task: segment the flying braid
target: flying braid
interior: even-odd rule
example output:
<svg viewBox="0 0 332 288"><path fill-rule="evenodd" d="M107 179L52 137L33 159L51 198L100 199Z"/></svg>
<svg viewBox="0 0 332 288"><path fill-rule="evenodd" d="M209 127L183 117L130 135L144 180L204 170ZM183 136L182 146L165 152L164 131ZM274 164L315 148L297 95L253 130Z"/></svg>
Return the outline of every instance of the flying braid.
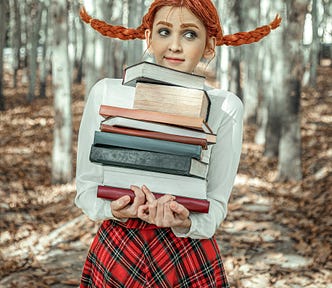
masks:
<svg viewBox="0 0 332 288"><path fill-rule="evenodd" d="M215 37L217 46L223 45L234 46L239 46L245 44L249 44L260 40L269 34L272 30L278 28L281 22L281 18L278 14L273 21L269 25L265 25L248 32L240 32L224 36L222 30L218 14L216 8L211 0L154 0L148 11L142 19L142 24L136 28L126 28L122 26L118 26L112 25L100 20L92 18L86 11L84 7L81 8L80 15L83 21L91 25L91 27L103 35L108 37L121 39L122 40L145 39L145 30L152 29L154 18L159 9L165 6L180 7L184 7L191 11L194 15L200 19L206 28L209 37Z"/></svg>

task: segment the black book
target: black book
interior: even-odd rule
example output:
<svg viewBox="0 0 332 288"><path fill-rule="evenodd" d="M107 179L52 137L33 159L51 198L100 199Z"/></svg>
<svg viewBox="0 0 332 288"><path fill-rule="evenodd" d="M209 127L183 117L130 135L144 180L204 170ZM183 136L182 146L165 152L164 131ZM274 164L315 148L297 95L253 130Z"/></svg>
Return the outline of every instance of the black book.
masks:
<svg viewBox="0 0 332 288"><path fill-rule="evenodd" d="M90 152L90 161L93 162L105 165L116 166L164 173L197 177L205 179L207 175L208 165L196 159L186 156L182 156L163 153L148 151L123 148L110 146L106 147L92 145Z"/></svg>

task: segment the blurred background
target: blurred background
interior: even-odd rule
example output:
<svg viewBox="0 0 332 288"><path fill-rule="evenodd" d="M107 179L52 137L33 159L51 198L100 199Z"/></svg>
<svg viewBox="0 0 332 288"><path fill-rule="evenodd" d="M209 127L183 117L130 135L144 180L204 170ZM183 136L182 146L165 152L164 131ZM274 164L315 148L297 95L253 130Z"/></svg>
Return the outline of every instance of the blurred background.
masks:
<svg viewBox="0 0 332 288"><path fill-rule="evenodd" d="M217 233L232 287L331 287L331 236L332 122L332 0L268 0L229 1L215 0L225 35L253 29L270 23L278 13L283 19L280 27L258 43L236 47L218 47L212 63L201 63L196 73L205 75L208 85L232 91L241 98L245 106L245 125L243 151L238 174L229 207L229 215ZM90 222L74 205L77 133L85 102L92 85L104 77L121 78L124 67L148 59L145 42L140 40L123 41L102 36L79 19L80 2L68 0L11 0L0 2L0 172L0 228L0 287L77 287L85 255L99 223ZM85 0L84 4L89 14L95 18L117 25L137 27L152 1L145 0Z"/></svg>

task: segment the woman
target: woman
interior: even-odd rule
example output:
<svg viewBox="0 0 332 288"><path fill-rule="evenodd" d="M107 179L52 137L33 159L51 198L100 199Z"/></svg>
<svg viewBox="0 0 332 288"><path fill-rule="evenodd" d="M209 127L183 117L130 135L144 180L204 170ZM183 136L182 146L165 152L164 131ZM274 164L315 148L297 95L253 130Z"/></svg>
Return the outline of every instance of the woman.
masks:
<svg viewBox="0 0 332 288"><path fill-rule="evenodd" d="M227 205L240 159L242 136L242 103L234 94L217 89L209 89L208 93L211 100L211 105L208 122L212 129L217 131L217 142L209 151L207 156L210 160L207 181L207 196L210 203L209 214L191 213L183 206L175 201L172 192L156 200L147 187L130 186L136 196L134 202L130 204L128 195L111 202L96 198L96 186L103 182L105 176L103 167L89 162L89 150L93 140L94 131L99 129L99 124L102 119L98 113L99 105L104 104L131 108L135 89L121 85L121 79L104 79L96 84L92 89L87 102L82 119L79 136L77 167L77 192L76 203L92 220L104 220L90 248L84 268L81 281L81 287L229 287L217 243L214 237L215 231L227 215ZM83 8L81 15L82 19L104 35L125 40L134 39L146 39L149 50L157 64L182 71L191 73L203 58L210 60L214 57L215 45L235 45L247 44L260 40L279 25L280 21L278 17L269 25L258 28L254 31L223 36L221 27L216 9L210 0L157 0L152 3L148 12L143 18L141 26L135 29L114 26L90 17ZM107 177L112 177L112 171L108 171Z"/></svg>

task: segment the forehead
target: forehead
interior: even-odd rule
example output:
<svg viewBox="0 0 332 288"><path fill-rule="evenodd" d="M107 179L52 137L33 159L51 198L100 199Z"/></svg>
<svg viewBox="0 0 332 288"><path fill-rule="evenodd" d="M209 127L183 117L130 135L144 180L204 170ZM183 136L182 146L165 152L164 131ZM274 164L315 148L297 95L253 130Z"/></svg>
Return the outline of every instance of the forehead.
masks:
<svg viewBox="0 0 332 288"><path fill-rule="evenodd" d="M193 14L190 10L185 7L164 6L157 11L156 16L155 14L154 24L156 24L160 21L164 21L168 22L172 24L180 24L191 23L195 24L200 28L205 29L204 25L203 24L199 18Z"/></svg>

